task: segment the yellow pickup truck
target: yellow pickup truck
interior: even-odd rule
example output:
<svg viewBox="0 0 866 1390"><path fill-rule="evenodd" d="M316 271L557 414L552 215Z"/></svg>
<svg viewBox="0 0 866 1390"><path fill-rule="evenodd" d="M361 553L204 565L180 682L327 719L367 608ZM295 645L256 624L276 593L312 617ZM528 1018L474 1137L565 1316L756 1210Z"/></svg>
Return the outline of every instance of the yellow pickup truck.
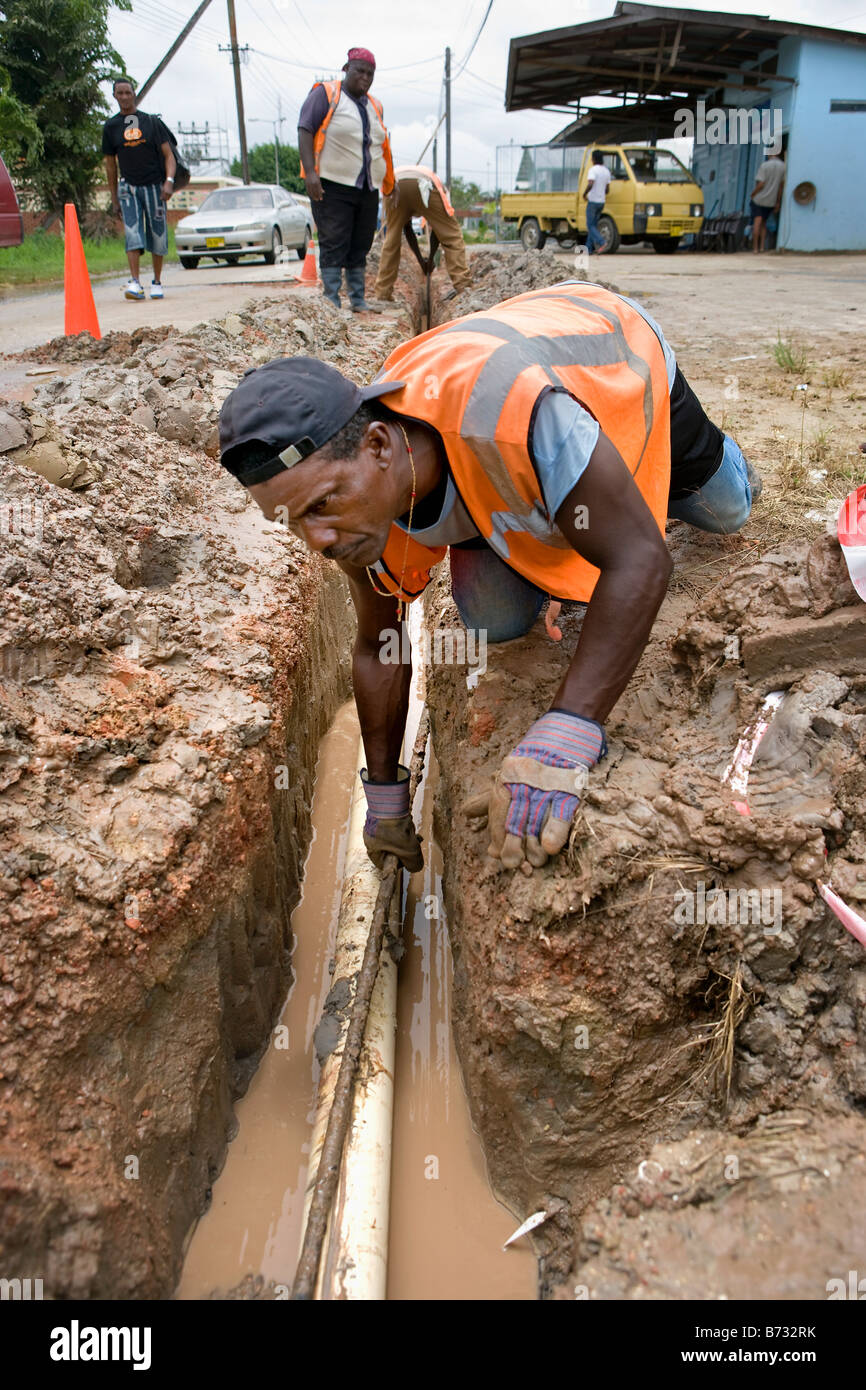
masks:
<svg viewBox="0 0 866 1390"><path fill-rule="evenodd" d="M585 147L526 147L517 180L518 192L500 195L500 216L505 222L518 222L519 237L525 249L541 249L550 236L566 248L586 239L586 204L583 199L594 150L599 150L612 176L598 230L604 239L603 252L615 252L620 245L649 241L658 253L676 252L683 235L700 231L704 213L703 192L674 152L653 146L596 144Z"/></svg>

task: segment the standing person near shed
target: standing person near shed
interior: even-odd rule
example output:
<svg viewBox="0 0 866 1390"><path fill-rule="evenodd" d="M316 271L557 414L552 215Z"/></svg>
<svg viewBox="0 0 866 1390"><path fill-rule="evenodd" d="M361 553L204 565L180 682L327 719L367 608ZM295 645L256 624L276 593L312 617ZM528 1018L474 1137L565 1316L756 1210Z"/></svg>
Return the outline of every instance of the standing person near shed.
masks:
<svg viewBox="0 0 866 1390"><path fill-rule="evenodd" d="M318 231L320 247L320 272L326 297L339 308L342 273L345 268L352 311L359 312L372 307L365 302L365 262L376 231L380 190L386 197L394 187L392 156L381 103L367 94L375 76L375 56L365 48L351 48L343 68L344 81L316 83L305 100L299 116L298 137L301 166Z"/></svg>
<svg viewBox="0 0 866 1390"><path fill-rule="evenodd" d="M752 236L752 250L756 253L763 252L766 248L767 220L772 212L779 213L785 174L784 162L775 149L768 152L768 157L759 167L756 174L756 181L750 195L750 209L753 221Z"/></svg>
<svg viewBox="0 0 866 1390"><path fill-rule="evenodd" d="M390 300L399 268L403 230L413 216L424 217L443 248L446 268L453 288L444 298L448 299L468 288L470 279L462 231L446 190L434 170L420 166L401 166L394 170L395 185L385 204L387 227L375 289L376 299Z"/></svg>
<svg viewBox="0 0 866 1390"><path fill-rule="evenodd" d="M103 125L102 146L113 213L123 218L126 250L131 276L124 289L126 299L141 300L146 296L139 278L140 257L143 250L151 252L153 271L150 299L162 299L161 271L168 244L166 205L174 190L175 160L169 131L158 117L137 110L134 84L125 77L116 79L113 90L120 111Z"/></svg>
<svg viewBox="0 0 866 1390"><path fill-rule="evenodd" d="M597 230L597 223L605 202L607 189L611 181L611 173L604 163L604 156L600 150L595 150L592 157L593 163L588 175L588 181L583 198L587 205L586 211L587 221L587 236L586 247L589 254L604 247L604 240Z"/></svg>

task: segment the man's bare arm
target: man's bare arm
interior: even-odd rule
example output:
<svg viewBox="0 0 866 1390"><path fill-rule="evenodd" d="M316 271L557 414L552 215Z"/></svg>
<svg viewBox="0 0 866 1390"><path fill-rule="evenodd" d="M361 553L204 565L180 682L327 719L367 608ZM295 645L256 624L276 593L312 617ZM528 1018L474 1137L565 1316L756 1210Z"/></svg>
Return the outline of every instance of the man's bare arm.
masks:
<svg viewBox="0 0 866 1390"><path fill-rule="evenodd" d="M381 595L373 589L365 570L344 562L338 562L347 576L358 620L358 628L353 654L353 687L366 754L368 777L375 782L395 782L405 729L412 672L411 662L386 662L382 660L383 651L393 650L395 644L393 640L384 648L383 632L397 633L400 653L408 649L408 638L397 615L397 599Z"/></svg>
<svg viewBox="0 0 866 1390"><path fill-rule="evenodd" d="M162 197L166 202L173 192L173 182L176 171L176 160L170 143L166 141L161 144L161 151L164 159L165 171L165 181L162 186Z"/></svg>
<svg viewBox="0 0 866 1390"><path fill-rule="evenodd" d="M118 165L116 157L108 154L104 159L112 211L116 215L120 214L118 194Z"/></svg>
<svg viewBox="0 0 866 1390"><path fill-rule="evenodd" d="M642 654L669 582L672 564L663 536L618 450L606 436L601 434L584 474L557 511L556 524L576 551L601 571L586 614L575 655L553 701L553 706L603 723L628 682ZM578 516L587 517L587 527L576 526Z"/></svg>
<svg viewBox="0 0 866 1390"><path fill-rule="evenodd" d="M313 201L320 201L324 195L320 177L315 171L314 137L311 131L303 127L298 127L298 146L301 163L305 171L304 177L307 194Z"/></svg>

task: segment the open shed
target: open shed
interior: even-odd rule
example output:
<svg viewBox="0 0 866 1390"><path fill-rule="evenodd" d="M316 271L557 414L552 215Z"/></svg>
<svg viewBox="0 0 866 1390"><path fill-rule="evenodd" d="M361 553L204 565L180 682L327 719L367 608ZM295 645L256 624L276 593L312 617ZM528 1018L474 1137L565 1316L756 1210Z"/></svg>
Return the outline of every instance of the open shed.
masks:
<svg viewBox="0 0 866 1390"><path fill-rule="evenodd" d="M618 2L611 18L522 36L511 40L506 88L506 110L547 109L564 113L572 119L558 138L567 141L659 141L678 136L694 137L693 170L704 191L707 216L746 211L755 173L771 144L780 146L788 165L776 245L798 251L866 249L866 34L772 20L766 17Z"/></svg>

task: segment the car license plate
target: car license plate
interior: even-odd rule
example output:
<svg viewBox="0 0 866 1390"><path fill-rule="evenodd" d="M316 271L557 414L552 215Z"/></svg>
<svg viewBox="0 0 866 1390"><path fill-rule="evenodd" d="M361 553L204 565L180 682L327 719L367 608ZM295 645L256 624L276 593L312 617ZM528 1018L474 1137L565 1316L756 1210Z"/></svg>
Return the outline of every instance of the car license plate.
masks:
<svg viewBox="0 0 866 1390"><path fill-rule="evenodd" d="M213 249L223 247L225 244L225 238L221 236L212 236L210 237L206 237L206 247L209 249Z"/></svg>
<svg viewBox="0 0 866 1390"><path fill-rule="evenodd" d="M682 235L683 231L682 224L671 224L670 231L671 236L678 236ZM210 245L210 241L208 244Z"/></svg>

